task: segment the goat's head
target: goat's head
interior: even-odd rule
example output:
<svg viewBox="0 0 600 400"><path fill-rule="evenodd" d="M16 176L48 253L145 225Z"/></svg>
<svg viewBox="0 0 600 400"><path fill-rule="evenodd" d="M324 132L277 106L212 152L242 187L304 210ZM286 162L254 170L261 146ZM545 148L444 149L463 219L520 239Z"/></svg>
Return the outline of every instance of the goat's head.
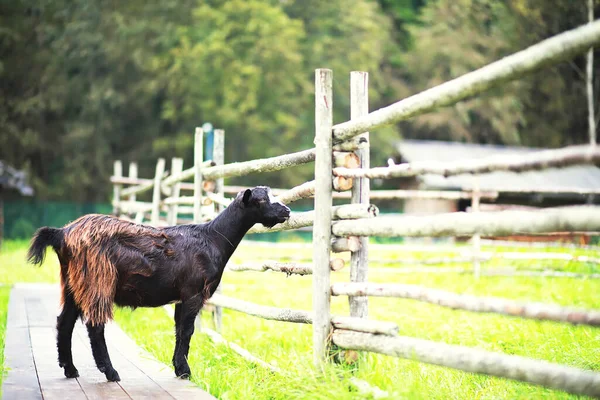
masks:
<svg viewBox="0 0 600 400"><path fill-rule="evenodd" d="M290 215L290 209L272 195L270 188L263 186L259 186L252 189L248 189L239 193L236 200L245 211L252 218L253 222L258 223L270 228L279 223L286 221Z"/></svg>

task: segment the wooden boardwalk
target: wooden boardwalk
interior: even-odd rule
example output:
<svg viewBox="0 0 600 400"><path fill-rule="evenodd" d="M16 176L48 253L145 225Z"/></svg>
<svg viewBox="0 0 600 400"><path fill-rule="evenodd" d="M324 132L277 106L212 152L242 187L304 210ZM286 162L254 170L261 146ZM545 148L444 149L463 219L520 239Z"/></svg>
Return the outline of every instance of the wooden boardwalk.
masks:
<svg viewBox="0 0 600 400"><path fill-rule="evenodd" d="M63 369L58 366L56 344L56 317L59 312L59 289L57 285L34 284L17 284L12 289L9 304L5 348L5 364L9 369L2 386L3 399L11 400L16 399L57 399L64 400L89 399L215 399L189 381L176 378L171 368L153 359L148 353L141 349L114 323L107 324L105 333L107 344L113 365L123 379L119 382L107 382L105 376L95 366L86 330L82 323L78 320L73 334L72 345L74 362L79 371L80 377L76 379L64 378Z"/></svg>

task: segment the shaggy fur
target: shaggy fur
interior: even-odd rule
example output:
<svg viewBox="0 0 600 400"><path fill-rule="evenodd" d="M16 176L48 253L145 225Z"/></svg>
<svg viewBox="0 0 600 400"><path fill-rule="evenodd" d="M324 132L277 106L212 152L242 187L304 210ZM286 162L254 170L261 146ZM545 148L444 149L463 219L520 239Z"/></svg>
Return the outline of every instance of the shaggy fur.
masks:
<svg viewBox="0 0 600 400"><path fill-rule="evenodd" d="M194 320L203 304L216 290L227 262L247 231L257 222L270 227L289 218L289 208L273 199L268 188L258 187L240 193L233 203L214 220L207 224L174 226L160 229L132 223L103 215L86 215L60 229L46 227L39 229L32 240L28 255L29 261L39 265L43 262L46 246L52 246L60 261L63 310L57 320L59 365L64 368L66 377L75 377L79 374L72 361L71 342L73 326L79 316L85 321L97 366L109 380L120 380L118 374L112 367L104 339L104 324L113 317L112 304L133 307L154 307L175 302L176 344L173 362L177 376L189 377L190 371L186 360L189 349L189 342L194 329Z"/></svg>

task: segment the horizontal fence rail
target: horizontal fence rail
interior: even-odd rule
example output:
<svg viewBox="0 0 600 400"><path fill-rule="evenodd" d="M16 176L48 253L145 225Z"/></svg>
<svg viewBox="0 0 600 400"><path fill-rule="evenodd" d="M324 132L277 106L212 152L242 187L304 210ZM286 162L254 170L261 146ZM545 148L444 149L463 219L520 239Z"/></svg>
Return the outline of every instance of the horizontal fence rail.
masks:
<svg viewBox="0 0 600 400"><path fill-rule="evenodd" d="M600 279L600 274L596 273L579 273L556 270L549 269L531 270L521 270L511 267L493 267L481 271L481 276L492 276L511 277L515 276L532 277L570 278L579 279ZM473 274L473 268L451 267L425 267L380 268L373 270L380 274L384 273L389 274L412 274L421 273L444 274Z"/></svg>
<svg viewBox="0 0 600 400"><path fill-rule="evenodd" d="M285 204L288 204L292 202L297 201L304 198L309 198L314 197L315 189L315 180L309 181L288 190L278 194L277 198Z"/></svg>
<svg viewBox="0 0 600 400"><path fill-rule="evenodd" d="M451 200L472 199L473 193L469 191L446 191L424 190L374 190L370 192L370 199L388 200L397 199L446 199ZM314 181L309 181L290 189L272 189L273 194L277 196L279 200L286 204L297 201L301 199L313 197L315 185ZM499 195L499 191L481 191L479 195L482 199L493 200L497 199ZM351 192L334 192L331 196L335 199L351 199ZM234 193L251 187L237 186L226 187L225 192ZM597 190L598 194L600 194L600 190ZM587 192L584 194L592 194Z"/></svg>
<svg viewBox="0 0 600 400"><path fill-rule="evenodd" d="M472 199L474 193L466 191L445 191L423 190L372 190L369 195L370 199L386 200L403 199L434 199L449 200ZM499 194L497 191L483 191L478 194L483 199L490 200L494 200L498 198ZM351 193L347 192L341 192L339 193L334 193L332 198L345 199L351 199Z"/></svg>
<svg viewBox="0 0 600 400"><path fill-rule="evenodd" d="M519 233L532 234L561 231L596 231L600 229L600 207L594 206L578 206L576 207L562 207L537 211L512 211L465 213L461 212L428 216L409 216L378 218L350 221L337 221L332 223L332 233L337 236L368 236L375 235L387 237L410 236L471 236L477 233L484 235L503 236Z"/></svg>
<svg viewBox="0 0 600 400"><path fill-rule="evenodd" d="M251 302L240 300L216 293L209 299L208 303L230 309L250 315L270 320L298 323L311 324L313 320L312 312L297 310L260 305Z"/></svg>
<svg viewBox="0 0 600 400"><path fill-rule="evenodd" d="M271 228L268 228L258 224L249 230L248 233L264 233L296 229L312 226L315 219L315 210L304 212L292 213L289 219L282 223L278 224ZM374 217L378 214L378 208L372 205L364 204L349 204L347 205L335 206L331 208L332 210L332 218L338 220L343 218L346 219L366 219Z"/></svg>
<svg viewBox="0 0 600 400"><path fill-rule="evenodd" d="M207 303L210 304L233 310L264 319L296 323L313 324L313 314L312 312L260 305L250 302L241 300L215 293ZM350 317L332 316L331 321L332 325L355 331L395 336L398 332L398 327L395 323L383 321L376 321L359 318Z"/></svg>
<svg viewBox="0 0 600 400"><path fill-rule="evenodd" d="M574 394L600 397L600 374L594 372L547 362L529 359L520 356L508 355L461 346L441 343L420 339L402 336L394 337L353 332L341 330L335 330L332 335L332 343L344 349L367 351L448 367L468 372L484 374L516 380L561 390Z"/></svg>
<svg viewBox="0 0 600 400"><path fill-rule="evenodd" d="M161 184L164 190L168 187L174 184L194 177L194 168L196 167L192 167L185 170L178 174L172 175L164 179ZM200 166L202 168L207 168L215 166L214 161L208 160L201 163ZM193 190L193 186L187 189Z"/></svg>
<svg viewBox="0 0 600 400"><path fill-rule="evenodd" d="M415 285L399 284L353 283L337 283L332 285L331 290L332 295L391 297L410 299L434 304L449 308L482 313L494 313L531 319L564 322L594 326L600 326L600 310L587 310L567 308L549 304L519 302L506 299L490 297L480 297L472 295L454 293Z"/></svg>
<svg viewBox="0 0 600 400"><path fill-rule="evenodd" d="M399 328L396 323L384 321L371 320L363 318L349 317L333 316L331 321L334 328L339 329L343 329L362 332L366 333L381 334L389 336L398 336Z"/></svg>
<svg viewBox="0 0 600 400"><path fill-rule="evenodd" d="M270 158L268 158L227 164L220 166L209 167L202 170L203 179L214 180L220 178L243 176L255 173L276 171L311 162L315 160L315 148Z"/></svg>
<svg viewBox="0 0 600 400"><path fill-rule="evenodd" d="M334 142L339 143L348 140L361 133L372 130L385 125L397 122L421 115L440 107L451 105L466 98L483 92L495 86L518 78L535 71L544 66L554 64L569 59L578 54L586 52L591 47L600 43L600 20L584 26L562 33L472 72L378 110L344 123L333 126Z"/></svg>
<svg viewBox="0 0 600 400"><path fill-rule="evenodd" d="M230 264L227 265L227 269L231 271L252 271L261 272L270 271L286 273L288 275L310 275L313 271L312 264L305 264L269 261L258 263L245 263L240 265Z"/></svg>
<svg viewBox="0 0 600 400"><path fill-rule="evenodd" d="M337 168L333 170L334 175L350 178L366 177L371 178L384 178L413 177L425 174L441 175L446 177L468 173L473 174L479 174L497 171L506 171L519 172L583 164L600 163L600 149L595 146L572 146L554 150L546 150L524 154L500 155L477 159L471 159L445 163L434 161L427 161L394 165L389 167L382 167L367 169L359 169Z"/></svg>

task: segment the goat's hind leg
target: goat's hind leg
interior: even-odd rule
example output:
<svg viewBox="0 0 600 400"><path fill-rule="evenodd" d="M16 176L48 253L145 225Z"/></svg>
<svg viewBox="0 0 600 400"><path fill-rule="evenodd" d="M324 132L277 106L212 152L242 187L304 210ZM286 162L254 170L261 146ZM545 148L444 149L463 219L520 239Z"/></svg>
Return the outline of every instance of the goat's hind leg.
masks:
<svg viewBox="0 0 600 400"><path fill-rule="evenodd" d="M64 301L63 308L60 314L57 318L57 345L59 366L64 368L64 373L67 378L77 378L79 375L78 371L73 363L72 354L72 337L73 329L80 312L74 301L73 297L66 287L63 290L63 297Z"/></svg>
<svg viewBox="0 0 600 400"><path fill-rule="evenodd" d="M104 324L93 325L89 323L86 325L92 349L94 359L99 370L104 373L108 381L114 381L112 382L120 381L119 375L112 365L105 340L104 331Z"/></svg>

